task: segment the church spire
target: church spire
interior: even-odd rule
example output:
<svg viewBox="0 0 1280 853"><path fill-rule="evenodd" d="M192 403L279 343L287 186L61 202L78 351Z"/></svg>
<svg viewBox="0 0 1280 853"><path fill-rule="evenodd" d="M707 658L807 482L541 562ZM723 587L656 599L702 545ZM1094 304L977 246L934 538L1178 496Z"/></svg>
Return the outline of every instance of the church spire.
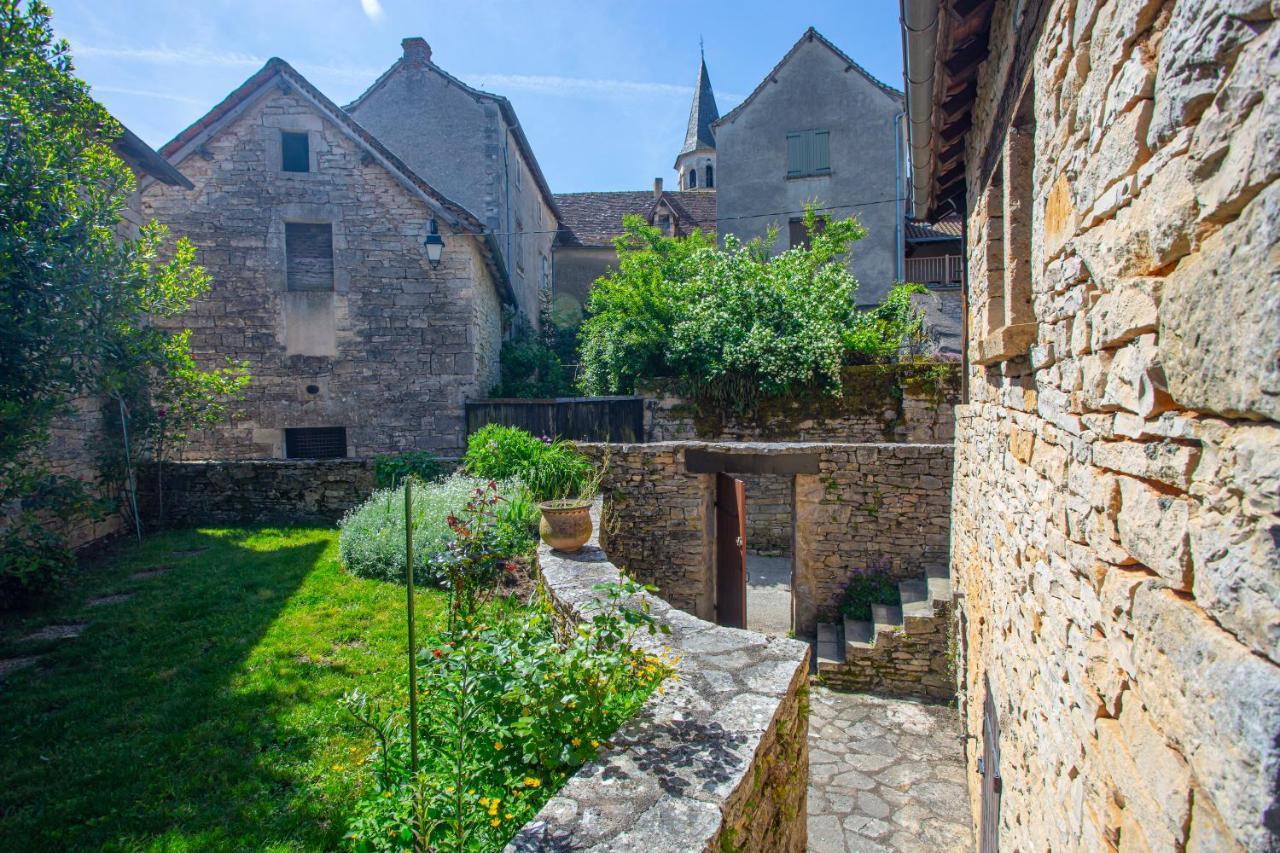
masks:
<svg viewBox="0 0 1280 853"><path fill-rule="evenodd" d="M720 117L713 93L704 56L701 60L684 143L679 153L683 155L699 149L715 149L715 139L710 125Z"/></svg>

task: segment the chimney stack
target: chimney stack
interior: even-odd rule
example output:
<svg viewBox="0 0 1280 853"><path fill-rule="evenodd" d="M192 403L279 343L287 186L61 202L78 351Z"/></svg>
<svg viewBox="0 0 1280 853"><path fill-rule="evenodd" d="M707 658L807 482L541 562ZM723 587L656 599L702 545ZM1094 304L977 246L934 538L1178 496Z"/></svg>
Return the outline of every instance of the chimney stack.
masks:
<svg viewBox="0 0 1280 853"><path fill-rule="evenodd" d="M663 179L660 177L655 177L653 185L654 195L655 199L661 197L663 192Z"/></svg>
<svg viewBox="0 0 1280 853"><path fill-rule="evenodd" d="M431 62L432 51L430 45L421 37L409 37L402 40L403 55L405 62L413 66L422 67Z"/></svg>

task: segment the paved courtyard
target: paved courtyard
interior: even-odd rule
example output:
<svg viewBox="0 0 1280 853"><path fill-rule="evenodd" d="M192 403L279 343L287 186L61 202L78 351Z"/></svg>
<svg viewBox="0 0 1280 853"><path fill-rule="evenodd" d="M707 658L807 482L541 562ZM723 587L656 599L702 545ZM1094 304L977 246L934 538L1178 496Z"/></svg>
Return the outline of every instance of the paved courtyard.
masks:
<svg viewBox="0 0 1280 853"><path fill-rule="evenodd" d="M808 797L808 849L817 853L872 853L888 851L969 851L973 849L958 720L952 708L906 700L842 693L815 685L811 692L810 743L810 781Z"/></svg>

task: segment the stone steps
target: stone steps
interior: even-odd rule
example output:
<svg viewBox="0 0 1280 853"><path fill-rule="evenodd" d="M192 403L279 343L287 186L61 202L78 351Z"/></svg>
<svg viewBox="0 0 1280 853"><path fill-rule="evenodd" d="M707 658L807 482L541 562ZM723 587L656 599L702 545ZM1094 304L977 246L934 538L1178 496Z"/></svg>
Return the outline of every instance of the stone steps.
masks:
<svg viewBox="0 0 1280 853"><path fill-rule="evenodd" d="M841 623L820 623L817 631L816 670L835 685L849 686L855 689L875 689L888 684L893 692L916 692L932 696L943 696L949 688L947 679L940 674L945 667L947 625L952 597L951 583L945 567L930 567L922 576L903 580L898 583L901 605L872 605L872 620L864 621L845 618Z"/></svg>

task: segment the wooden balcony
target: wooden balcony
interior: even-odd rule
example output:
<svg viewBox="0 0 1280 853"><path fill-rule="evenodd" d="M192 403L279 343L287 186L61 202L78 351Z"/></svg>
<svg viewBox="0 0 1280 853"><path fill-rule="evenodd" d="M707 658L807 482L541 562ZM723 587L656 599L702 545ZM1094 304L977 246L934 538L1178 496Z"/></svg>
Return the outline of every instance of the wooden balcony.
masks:
<svg viewBox="0 0 1280 853"><path fill-rule="evenodd" d="M958 285L961 281L963 265L963 257L959 255L914 258L905 258L906 281L930 285L951 284Z"/></svg>

